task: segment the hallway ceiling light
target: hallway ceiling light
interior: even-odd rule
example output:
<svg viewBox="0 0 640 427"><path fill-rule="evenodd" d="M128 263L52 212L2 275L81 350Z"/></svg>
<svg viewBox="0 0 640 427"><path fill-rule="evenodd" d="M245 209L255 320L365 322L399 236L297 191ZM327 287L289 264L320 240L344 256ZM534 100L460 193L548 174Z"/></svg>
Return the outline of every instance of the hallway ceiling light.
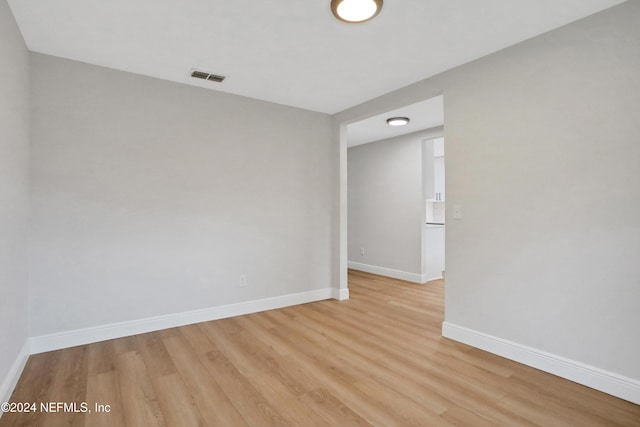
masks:
<svg viewBox="0 0 640 427"><path fill-rule="evenodd" d="M382 7L383 0L331 0L331 10L336 18L342 21L350 23L357 23L364 22L373 18L379 13Z"/></svg>
<svg viewBox="0 0 640 427"><path fill-rule="evenodd" d="M409 118L405 117L393 117L386 120L387 124L391 126L403 126L408 124L410 120Z"/></svg>

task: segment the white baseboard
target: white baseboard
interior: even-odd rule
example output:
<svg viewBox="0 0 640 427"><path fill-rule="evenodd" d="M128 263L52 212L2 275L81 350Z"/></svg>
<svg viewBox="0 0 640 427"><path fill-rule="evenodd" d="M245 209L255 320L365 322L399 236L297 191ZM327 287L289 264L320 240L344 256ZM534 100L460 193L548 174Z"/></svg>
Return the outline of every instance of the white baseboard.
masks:
<svg viewBox="0 0 640 427"><path fill-rule="evenodd" d="M441 274L425 274L421 275L421 282L422 284L435 280L442 279L445 277Z"/></svg>
<svg viewBox="0 0 640 427"><path fill-rule="evenodd" d="M186 325L247 314L328 299L334 298L336 289L332 288L325 288L311 291L232 304L185 312L98 326L33 337L30 340L31 354L34 354L123 337ZM342 293L338 293L338 297L343 297Z"/></svg>
<svg viewBox="0 0 640 427"><path fill-rule="evenodd" d="M407 281L422 284L432 280L438 279L442 277L431 277L424 275L402 271L388 268L364 264L352 261L348 261L348 268L355 270L361 271L384 276Z"/></svg>
<svg viewBox="0 0 640 427"><path fill-rule="evenodd" d="M340 289L334 288L332 289L333 295L333 299L340 300L340 301L349 299L349 289L347 288L342 288Z"/></svg>
<svg viewBox="0 0 640 427"><path fill-rule="evenodd" d="M11 396L26 364L30 354L29 341L27 340L23 345L9 371L0 386L0 403L9 401ZM2 415L2 411L0 411L0 418Z"/></svg>
<svg viewBox="0 0 640 427"><path fill-rule="evenodd" d="M443 336L541 370L640 405L640 381L579 362L500 338L443 321L442 330Z"/></svg>

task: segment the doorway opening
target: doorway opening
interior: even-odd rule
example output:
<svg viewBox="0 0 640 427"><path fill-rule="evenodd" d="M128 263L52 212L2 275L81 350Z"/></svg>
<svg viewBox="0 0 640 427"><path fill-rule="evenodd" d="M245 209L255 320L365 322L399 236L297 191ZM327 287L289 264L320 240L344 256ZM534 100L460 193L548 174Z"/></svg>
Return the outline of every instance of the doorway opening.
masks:
<svg viewBox="0 0 640 427"><path fill-rule="evenodd" d="M441 225L427 224L427 214L434 221L433 214L443 213L438 206L444 206L444 156L434 157L433 146L444 144L444 119L443 96L439 95L358 121L341 125L341 194L340 198L341 236L340 270L341 288L347 288L347 269L350 268L418 283L422 283L442 277L444 266L444 217ZM387 119L391 117L409 117L409 125L400 127L388 126ZM441 242L433 244L437 234L441 235ZM439 199L435 202L427 205L427 199ZM433 274L438 265L441 265L438 275ZM435 177L436 164L440 173ZM434 186L437 178L439 192Z"/></svg>

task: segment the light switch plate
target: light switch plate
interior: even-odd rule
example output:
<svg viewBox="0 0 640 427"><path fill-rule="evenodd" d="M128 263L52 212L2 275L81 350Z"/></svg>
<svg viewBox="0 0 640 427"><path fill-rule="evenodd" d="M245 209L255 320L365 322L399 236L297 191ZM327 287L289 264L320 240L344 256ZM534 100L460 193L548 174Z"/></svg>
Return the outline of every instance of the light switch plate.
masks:
<svg viewBox="0 0 640 427"><path fill-rule="evenodd" d="M453 219L462 219L462 209L461 205L457 204L454 204L453 207Z"/></svg>

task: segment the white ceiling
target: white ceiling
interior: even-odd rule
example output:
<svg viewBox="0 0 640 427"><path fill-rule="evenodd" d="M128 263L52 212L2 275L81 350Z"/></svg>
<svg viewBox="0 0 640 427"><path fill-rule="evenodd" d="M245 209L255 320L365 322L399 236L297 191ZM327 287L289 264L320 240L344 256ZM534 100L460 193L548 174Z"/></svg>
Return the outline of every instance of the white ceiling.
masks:
<svg viewBox="0 0 640 427"><path fill-rule="evenodd" d="M386 0L381 12L374 20L361 24L346 24L335 19L331 13L329 0L7 0L30 50L89 63L326 113L334 113L477 58L622 2L613 0ZM192 67L228 76L223 83L213 83L189 78Z"/></svg>
<svg viewBox="0 0 640 427"><path fill-rule="evenodd" d="M444 119L443 96L438 96L424 101L409 105L360 121L351 124L347 126L347 146L351 147L371 142L389 138L439 126L444 125ZM411 121L405 126L389 126L385 121L391 117L407 117Z"/></svg>

